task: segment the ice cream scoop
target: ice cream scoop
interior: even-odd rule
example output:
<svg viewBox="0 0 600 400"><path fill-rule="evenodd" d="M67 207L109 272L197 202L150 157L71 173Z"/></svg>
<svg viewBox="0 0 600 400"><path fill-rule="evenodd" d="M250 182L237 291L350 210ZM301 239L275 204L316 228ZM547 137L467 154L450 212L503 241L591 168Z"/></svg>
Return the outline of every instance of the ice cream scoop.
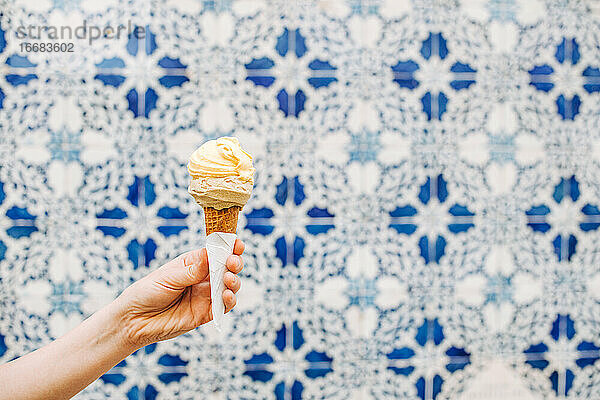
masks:
<svg viewBox="0 0 600 400"><path fill-rule="evenodd" d="M252 165L252 157L242 149L237 138L233 137L220 137L220 138L206 142L195 151L190 157L188 165L188 170L193 179L205 177L217 178L231 176L238 177L242 182L253 181L253 177L254 169Z"/></svg>
<svg viewBox="0 0 600 400"><path fill-rule="evenodd" d="M206 142L191 155L187 168L192 178L188 191L193 196L197 203L203 207L209 207L219 210L236 206L243 207L250 197L254 182L253 178L254 170L252 163L252 157L242 149L237 138L229 137L223 137Z"/></svg>
<svg viewBox="0 0 600 400"><path fill-rule="evenodd" d="M192 179L187 190L204 210L206 233L206 246L209 262L213 321L218 329L224 313L224 305L222 299L222 294L224 289L223 276L225 269L225 262L228 256L233 253L233 248L236 238L237 221L239 212L249 199L253 188L255 171L252 164L252 157L242 149L237 138L231 137L222 137L215 140L208 141L198 148L190 157L187 167Z"/></svg>

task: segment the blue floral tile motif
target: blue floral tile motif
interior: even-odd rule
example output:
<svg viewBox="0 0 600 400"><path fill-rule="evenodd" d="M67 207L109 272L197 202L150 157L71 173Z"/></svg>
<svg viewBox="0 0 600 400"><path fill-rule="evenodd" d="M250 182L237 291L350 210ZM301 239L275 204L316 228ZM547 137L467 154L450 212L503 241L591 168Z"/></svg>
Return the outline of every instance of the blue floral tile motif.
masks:
<svg viewBox="0 0 600 400"><path fill-rule="evenodd" d="M304 250L307 234L315 236L324 233L334 228L333 219L334 215L327 210L316 207L306 207L304 188L298 176L289 178L284 176L281 183L277 185L275 199L278 206L274 209L266 208L254 209L246 214L247 224L245 228L256 234L267 236L272 234L276 229L283 236L277 236L275 243L276 255L284 267L291 264L297 266L299 261L304 255Z"/></svg>
<svg viewBox="0 0 600 400"><path fill-rule="evenodd" d="M346 294L349 300L349 306L357 306L362 310L366 309L370 307L375 307L375 300L379 292L377 285L377 279L373 279L362 277L358 278L354 278L348 279L348 287Z"/></svg>
<svg viewBox="0 0 600 400"><path fill-rule="evenodd" d="M552 325L549 338L539 343L529 346L524 352L526 363L531 367L545 372L550 380L556 396L567 397L573 385L573 381L576 373L589 366L593 366L600 357L600 348L595 343L582 340L576 337L575 324L569 315L558 314Z"/></svg>
<svg viewBox="0 0 600 400"><path fill-rule="evenodd" d="M600 68L591 66L584 67L580 63L581 56L577 39L564 37L556 47L556 51L554 55L555 62L536 66L529 71L530 77L530 85L539 91L553 94L557 96L555 100L558 114L565 120L574 120L579 113L585 91L590 94L600 91Z"/></svg>
<svg viewBox="0 0 600 400"><path fill-rule="evenodd" d="M51 307L51 313L56 312L61 312L67 315L71 313L83 313L81 305L86 296L83 287L83 282L75 282L69 279L62 282L51 282L52 288L52 292L49 296L49 300Z"/></svg>
<svg viewBox="0 0 600 400"><path fill-rule="evenodd" d="M390 213L391 219L389 226L401 234L411 235L415 234L419 235L418 243L421 256L427 264L432 262L439 263L445 253L446 241L445 236L449 234L458 234L467 231L474 226L473 220L474 214L465 206L458 204L445 204L448 198L447 183L442 174L435 177L428 177L425 183L421 185L418 197L420 205L416 206L410 205L399 206ZM419 214L418 208L422 210Z"/></svg>
<svg viewBox="0 0 600 400"><path fill-rule="evenodd" d="M7 58L6 63L12 69L12 73L7 73L4 77L8 83L15 87L22 85L27 85L30 81L38 78L37 74L33 73L37 64L33 63L26 57L15 54Z"/></svg>
<svg viewBox="0 0 600 400"><path fill-rule="evenodd" d="M158 390L152 383L157 380L166 385L178 382L187 375L186 367L189 362L182 360L179 356L166 353L159 353L157 350L157 344L152 344L138 350L126 359L122 361L101 377L100 378L104 383L117 386L126 385L128 400L143 400L156 399L158 395Z"/></svg>
<svg viewBox="0 0 600 400"><path fill-rule="evenodd" d="M186 158L205 140L234 134L254 158L258 178L238 232L246 244L240 302L223 327L224 342L206 326L177 339L140 349L77 396L83 399L352 399L452 399L484 396L491 383L497 398L598 398L600 379L600 301L594 292L600 287L600 132L597 128L600 106L600 17L585 0L449 0L218 0L158 1L144 8L139 1L115 0L107 4L83 0L4 1L0 10L0 359L6 361L56 336L165 260L203 245L201 213L187 193ZM45 25L65 19L71 22L139 24L145 35L77 42L74 53L22 52L14 36L18 25Z"/></svg>
<svg viewBox="0 0 600 400"><path fill-rule="evenodd" d="M275 60L265 57L254 59L245 65L247 73L246 79L252 82L257 86L268 88L275 84L281 87L276 96L280 109L286 117L292 116L297 117L304 109L309 88L317 89L328 86L333 82L337 81L336 75L336 68L330 62L317 59L309 60L304 58L308 52L305 36L300 33L300 29L290 29L286 27L283 32L277 39L275 50L279 56Z"/></svg>
<svg viewBox="0 0 600 400"><path fill-rule="evenodd" d="M4 53L3 52L6 47L6 32L2 29L2 25L0 23L0 54ZM0 84L0 111L3 107L3 103L5 98L4 90L3 92L2 87Z"/></svg>
<svg viewBox="0 0 600 400"><path fill-rule="evenodd" d="M78 161L82 150L83 150L83 146L81 142L81 132L69 132L65 126L63 131L56 132L50 131L50 140L48 144L49 151L50 151L52 160L59 160L67 162Z"/></svg>
<svg viewBox="0 0 600 400"><path fill-rule="evenodd" d="M515 136L503 133L493 135L489 134L490 156L490 162L497 162L501 164L515 161L515 153L517 149L515 142Z"/></svg>
<svg viewBox="0 0 600 400"><path fill-rule="evenodd" d="M143 267L149 267L151 262L155 257L157 246L156 242L150 238L145 241L145 242L134 239L127 245L127 251L129 256L129 260L133 263L134 270Z"/></svg>
<svg viewBox="0 0 600 400"><path fill-rule="evenodd" d="M219 13L231 11L232 5L233 0L201 0L202 6L203 11L211 11Z"/></svg>
<svg viewBox="0 0 600 400"><path fill-rule="evenodd" d="M168 89L180 86L189 81L186 72L187 66L181 63L179 59L165 56L158 60L153 55L157 49L156 36L146 25L145 29L137 26L130 35L126 47L127 53L131 56L128 64L123 59L116 57L105 59L96 65L98 72L94 77L105 85L117 88L124 84L131 89L127 92L126 97L128 104L128 108L133 114L135 118L142 117L149 118L150 112L155 109L159 96L155 88L156 82Z"/></svg>
<svg viewBox="0 0 600 400"><path fill-rule="evenodd" d="M5 338L1 333L0 335L0 357L1 357L6 353L8 349L5 342Z"/></svg>
<svg viewBox="0 0 600 400"><path fill-rule="evenodd" d="M0 54L3 53L6 46L6 34L4 30L3 31L2 26L0 23ZM5 97L4 90L3 92L1 85L0 88L0 109L4 108L3 107L3 102Z"/></svg>
<svg viewBox="0 0 600 400"><path fill-rule="evenodd" d="M79 7L81 2L81 0L53 0L53 8L55 9L59 9L65 11L69 11L80 8Z"/></svg>
<svg viewBox="0 0 600 400"><path fill-rule="evenodd" d="M381 6L382 0L346 0L351 10L351 14L356 15L377 15L378 11Z"/></svg>
<svg viewBox="0 0 600 400"><path fill-rule="evenodd" d="M14 206L6 211L6 215L10 220L11 226L6 229L6 233L11 237L17 239L25 237L30 237L34 232L39 231L35 224L36 216L29 213L26 208Z"/></svg>
<svg viewBox="0 0 600 400"><path fill-rule="evenodd" d="M244 361L246 368L244 375L249 376L253 381L265 383L283 378L281 382L275 382L274 391L276 400L294 399L301 400L304 387L303 382L305 378L314 379L326 376L333 371L332 366L333 358L329 357L326 353L308 349L302 331L297 322L293 322L291 326L284 324L276 333L273 351L254 355L250 358Z"/></svg>
<svg viewBox="0 0 600 400"><path fill-rule="evenodd" d="M2 53L6 47L6 33L2 28L2 24L0 24L0 53Z"/></svg>
<svg viewBox="0 0 600 400"><path fill-rule="evenodd" d="M505 22L509 22L516 21L516 14L518 7L515 0L488 0L486 4L486 8L490 14L490 20L495 21Z"/></svg>
<svg viewBox="0 0 600 400"><path fill-rule="evenodd" d="M559 261L570 261L576 250L578 241L577 235L600 228L600 211L597 205L583 204L580 200L580 192L579 183L574 175L567 178L561 178L560 182L555 186L551 203L534 206L526 212L529 227L535 232L554 235L552 242L555 253Z"/></svg>
<svg viewBox="0 0 600 400"><path fill-rule="evenodd" d="M7 248L6 244L1 240L0 241L0 261L2 261L5 257L6 252ZM4 191L4 183L0 181L0 204L1 206L6 197L6 193ZM8 232L8 230L7 229L7 235L8 233L10 237L11 236ZM9 228L8 229L12 229L10 228Z"/></svg>
<svg viewBox="0 0 600 400"><path fill-rule="evenodd" d="M127 201L131 204L130 213L118 207L107 209L96 215L97 221L97 229L107 236L118 238L126 234L128 227L144 230L154 229L164 237L168 237L172 235L177 235L183 230L188 228L185 222L187 215L176 208L165 206L158 209L153 206L156 200L155 186L148 177L136 177L128 189ZM126 248L134 269L142 267L148 267L155 256L159 236L150 232L145 240L141 238L134 238L127 244Z"/></svg>
<svg viewBox="0 0 600 400"><path fill-rule="evenodd" d="M99 71L94 78L99 80L105 84L115 87L119 87L126 79L126 77L122 75L120 69L125 68L125 63L122 59L114 57L116 58L105 59L96 65Z"/></svg>
<svg viewBox="0 0 600 400"><path fill-rule="evenodd" d="M441 391L444 381L442 377L444 368L451 374L466 367L470 362L470 354L463 349L452 346L445 342L445 336L442 328L437 319L426 319L418 329L415 338L417 346L398 348L387 354L388 362L388 369L399 375L408 376L414 380L419 398L423 400L435 400Z"/></svg>
<svg viewBox="0 0 600 400"><path fill-rule="evenodd" d="M428 120L436 119L441 120L443 115L446 111L449 98L449 90L459 91L468 88L475 83L476 70L467 64L458 61L450 65L448 56L449 52L446 39L442 33L431 33L422 43L420 51L421 59L415 60L400 61L395 65L391 67L394 77L393 81L401 87L412 91L417 90L422 94L421 100L423 112L427 115Z"/></svg>
<svg viewBox="0 0 600 400"><path fill-rule="evenodd" d="M484 287L483 294L485 299L483 304L486 305L491 303L494 304L504 304L502 303L512 304L515 290L512 280L513 280L513 276L505 276L501 274L496 274L489 277Z"/></svg>
<svg viewBox="0 0 600 400"><path fill-rule="evenodd" d="M368 162L376 161L378 153L382 150L383 147L380 140L378 132L371 132L367 130L362 130L357 133L350 132L350 142L347 147L350 158L349 162L359 162L360 164L364 164Z"/></svg>
<svg viewBox="0 0 600 400"><path fill-rule="evenodd" d="M23 237L29 237L32 233L37 231L38 229L35 225L36 216L29 213L25 207L13 206L6 211L6 216L9 220L8 225L10 225L6 230L6 234L13 239L19 239ZM0 182L0 204L2 204L6 198L6 193L4 190L4 182ZM6 252L6 246L3 242L0 248L3 259Z"/></svg>

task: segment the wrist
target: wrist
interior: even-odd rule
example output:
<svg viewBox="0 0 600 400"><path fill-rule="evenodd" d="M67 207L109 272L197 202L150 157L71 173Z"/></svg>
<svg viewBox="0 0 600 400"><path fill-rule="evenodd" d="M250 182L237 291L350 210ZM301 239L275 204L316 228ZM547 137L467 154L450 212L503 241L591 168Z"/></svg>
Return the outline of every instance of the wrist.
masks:
<svg viewBox="0 0 600 400"><path fill-rule="evenodd" d="M107 312L112 322L112 326L115 326L114 336L117 343L120 348L129 355L144 346L139 341L132 326L128 306L123 293L112 302L106 306Z"/></svg>

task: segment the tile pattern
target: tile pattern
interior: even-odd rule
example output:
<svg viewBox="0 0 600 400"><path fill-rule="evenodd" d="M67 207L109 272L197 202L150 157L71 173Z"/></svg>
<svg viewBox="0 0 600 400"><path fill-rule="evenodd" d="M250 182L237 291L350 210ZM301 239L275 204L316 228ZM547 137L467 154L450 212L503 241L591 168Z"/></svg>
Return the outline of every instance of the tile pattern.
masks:
<svg viewBox="0 0 600 400"><path fill-rule="evenodd" d="M116 296L124 287L177 254L204 244L203 214L187 193L186 158L205 139L235 134L256 158L256 190L239 221L239 234L247 243L246 267L237 309L228 317L222 337L208 326L168 342L147 346L117 365L76 398L181 399L487 399L598 398L600 394L600 183L600 50L600 9L594 1L556 0L196 0L24 1L3 1L0 13L0 361L6 362L51 341ZM74 52L24 52L18 27L78 26L85 20L88 26L131 25L145 35L76 40Z"/></svg>

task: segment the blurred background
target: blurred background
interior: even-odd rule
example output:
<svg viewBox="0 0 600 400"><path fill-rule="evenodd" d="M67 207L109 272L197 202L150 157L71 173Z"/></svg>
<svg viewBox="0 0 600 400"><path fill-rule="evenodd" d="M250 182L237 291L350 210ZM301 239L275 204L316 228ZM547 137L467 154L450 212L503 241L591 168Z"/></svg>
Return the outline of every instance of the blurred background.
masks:
<svg viewBox="0 0 600 400"><path fill-rule="evenodd" d="M204 246L203 213L187 193L187 157L204 140L233 134L253 156L257 172L254 192L239 221L238 234L246 243L246 265L237 307L226 319L223 333L206 326L173 340L145 347L119 364L76 397L80 399L501 399L600 398L600 120L600 17L597 2L569 0L296 0L174 0L168 1L2 0L0 8L0 362L10 361L57 338L118 295L128 285L182 252ZM80 26L82 39L56 36ZM113 33L120 24L128 28L118 39ZM112 28L96 36L93 27Z"/></svg>

